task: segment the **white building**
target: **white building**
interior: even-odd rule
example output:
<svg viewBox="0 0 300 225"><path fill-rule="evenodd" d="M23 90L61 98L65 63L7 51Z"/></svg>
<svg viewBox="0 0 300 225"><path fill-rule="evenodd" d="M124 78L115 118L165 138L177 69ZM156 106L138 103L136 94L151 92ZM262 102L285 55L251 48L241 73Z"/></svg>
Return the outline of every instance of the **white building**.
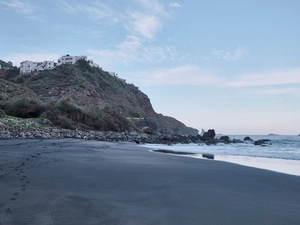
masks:
<svg viewBox="0 0 300 225"><path fill-rule="evenodd" d="M2 68L1 64L0 66L0 70Z"/></svg>
<svg viewBox="0 0 300 225"><path fill-rule="evenodd" d="M99 65L93 62L93 60L89 59L88 61L87 57L88 56L71 56L67 54L67 55L60 57L57 62L57 66L64 64L75 64L77 61L82 59L87 61L89 62L90 66L94 67L98 67L99 69Z"/></svg>
<svg viewBox="0 0 300 225"><path fill-rule="evenodd" d="M48 69L52 69L56 67L56 63L52 62L54 61L35 62L26 60L20 63L20 74L25 74L30 73L36 71L40 71Z"/></svg>
<svg viewBox="0 0 300 225"><path fill-rule="evenodd" d="M60 57L57 62L57 64L58 66L64 64L75 64L78 60L82 59L87 60L87 56L74 56L67 55Z"/></svg>
<svg viewBox="0 0 300 225"><path fill-rule="evenodd" d="M36 71L40 71L49 69L53 69L57 66L65 64L75 64L78 60L82 59L88 61L90 66L95 67L102 69L99 65L93 62L94 61L90 59L89 61L87 58L87 56L74 56L67 55L60 57L56 63L53 61L36 62L30 61L27 60L20 63L20 74L25 74L30 73Z"/></svg>
<svg viewBox="0 0 300 225"><path fill-rule="evenodd" d="M56 67L56 63L53 61L43 61L45 62L41 62L37 63L37 70L39 71L49 69L54 69Z"/></svg>

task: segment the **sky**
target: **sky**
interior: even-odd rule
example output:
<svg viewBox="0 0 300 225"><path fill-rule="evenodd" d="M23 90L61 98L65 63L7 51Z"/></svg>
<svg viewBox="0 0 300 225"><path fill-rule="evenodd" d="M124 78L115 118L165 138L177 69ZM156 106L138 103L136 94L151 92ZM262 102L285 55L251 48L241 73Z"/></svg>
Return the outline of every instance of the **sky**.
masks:
<svg viewBox="0 0 300 225"><path fill-rule="evenodd" d="M15 0L0 0L0 60L11 61L18 67L21 61L29 60L33 61L56 60L63 55L85 55L92 59L106 71L115 72L129 83L133 83L150 98L155 112L174 117L189 126L199 129L215 129L216 133L225 134L267 134L271 133L296 135L300 133L300 0L253 0L249 1L231 0L173 0Z"/></svg>

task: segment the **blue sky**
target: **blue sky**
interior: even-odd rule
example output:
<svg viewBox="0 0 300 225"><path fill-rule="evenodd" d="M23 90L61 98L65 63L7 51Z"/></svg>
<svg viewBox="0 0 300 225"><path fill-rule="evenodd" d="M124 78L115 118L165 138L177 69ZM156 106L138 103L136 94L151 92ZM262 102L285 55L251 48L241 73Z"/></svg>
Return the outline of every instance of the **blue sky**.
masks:
<svg viewBox="0 0 300 225"><path fill-rule="evenodd" d="M8 0L0 0L0 13L1 25L0 34L0 59L12 62L16 65L25 60L39 61L48 60L56 60L59 56L67 54L76 55L86 55L91 58L105 70L117 72L119 76L136 85L148 95L156 112L175 117L186 124L200 130L214 128L218 134L266 134L270 133L287 134L300 134L300 0L266 0L262 1L218 0L211 1L193 0L186 1L154 0Z"/></svg>

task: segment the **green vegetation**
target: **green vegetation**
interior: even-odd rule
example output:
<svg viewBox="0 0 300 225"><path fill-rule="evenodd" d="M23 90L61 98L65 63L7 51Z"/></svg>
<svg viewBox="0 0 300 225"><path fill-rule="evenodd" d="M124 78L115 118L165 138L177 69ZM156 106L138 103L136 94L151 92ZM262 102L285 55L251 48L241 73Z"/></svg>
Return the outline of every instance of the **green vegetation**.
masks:
<svg viewBox="0 0 300 225"><path fill-rule="evenodd" d="M0 59L0 64L2 68L6 67L7 68L11 68L14 67L9 64L1 60Z"/></svg>
<svg viewBox="0 0 300 225"><path fill-rule="evenodd" d="M20 99L7 101L0 104L0 109L2 109L5 113L5 114L17 117L26 118L35 118L39 117L44 110L44 109L43 105L36 101L32 99L24 98Z"/></svg>
<svg viewBox="0 0 300 225"><path fill-rule="evenodd" d="M0 110L0 118L4 118L6 115L5 111L1 109Z"/></svg>

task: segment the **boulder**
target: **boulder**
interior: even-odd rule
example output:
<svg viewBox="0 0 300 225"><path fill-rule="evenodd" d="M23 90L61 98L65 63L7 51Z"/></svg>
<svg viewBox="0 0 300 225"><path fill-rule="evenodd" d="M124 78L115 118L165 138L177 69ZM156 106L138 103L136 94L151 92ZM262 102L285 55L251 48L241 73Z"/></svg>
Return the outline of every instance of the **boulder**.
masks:
<svg viewBox="0 0 300 225"><path fill-rule="evenodd" d="M213 154L209 154L205 153L201 155L203 156L201 157L209 159L214 159L214 155Z"/></svg>
<svg viewBox="0 0 300 225"><path fill-rule="evenodd" d="M259 139L261 140L254 141L254 145L260 145L264 146L265 145L272 140L266 139Z"/></svg>
<svg viewBox="0 0 300 225"><path fill-rule="evenodd" d="M248 136L244 138L244 141L248 141L253 142L253 140L249 137Z"/></svg>
<svg viewBox="0 0 300 225"><path fill-rule="evenodd" d="M221 135L220 140L225 141L230 141L230 140L229 136L222 136Z"/></svg>
<svg viewBox="0 0 300 225"><path fill-rule="evenodd" d="M214 140L216 133L215 135L215 130L214 129L210 129L206 132L204 132L203 136L203 140L206 141L210 141Z"/></svg>

